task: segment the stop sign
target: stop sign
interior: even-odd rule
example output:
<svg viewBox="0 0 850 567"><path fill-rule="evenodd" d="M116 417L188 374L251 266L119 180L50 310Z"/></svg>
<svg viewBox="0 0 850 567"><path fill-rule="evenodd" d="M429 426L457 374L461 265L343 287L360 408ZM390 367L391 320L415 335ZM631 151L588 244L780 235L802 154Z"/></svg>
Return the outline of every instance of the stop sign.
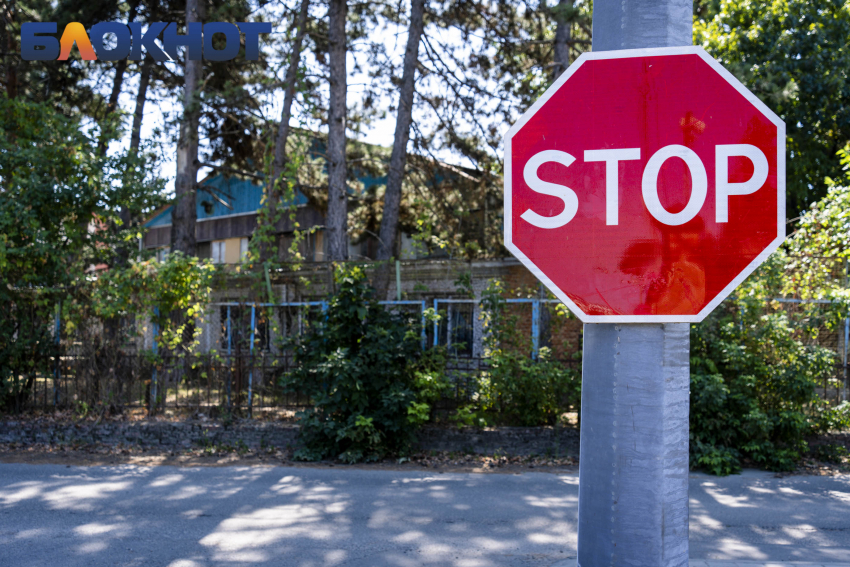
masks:
<svg viewBox="0 0 850 567"><path fill-rule="evenodd" d="M505 137L505 246L584 322L699 322L783 242L785 231L785 124L701 47L676 48L584 53L513 126Z"/></svg>

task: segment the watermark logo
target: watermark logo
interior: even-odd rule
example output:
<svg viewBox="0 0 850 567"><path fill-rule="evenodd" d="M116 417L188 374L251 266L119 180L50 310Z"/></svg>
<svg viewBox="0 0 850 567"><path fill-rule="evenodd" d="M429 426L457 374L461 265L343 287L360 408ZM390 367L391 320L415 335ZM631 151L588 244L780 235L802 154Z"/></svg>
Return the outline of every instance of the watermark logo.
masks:
<svg viewBox="0 0 850 567"><path fill-rule="evenodd" d="M245 39L245 60L257 60L259 56L259 35L272 32L271 22L241 22L237 24L221 22L199 23L187 23L187 34L177 34L177 23L154 22L143 32L141 23L100 22L92 26L89 33L80 22L71 22L65 27L60 40L56 36L59 26L54 22L33 22L21 24L21 55L24 60L67 60L75 43L83 60L97 60L114 61L127 58L137 61L143 59L145 51L156 61L177 60L177 46L185 46L190 60L228 61L234 59L239 53L243 34ZM224 35L224 45L217 50L213 45L213 37L217 34ZM114 35L115 41L106 41L110 34ZM162 48L155 42L161 38Z"/></svg>

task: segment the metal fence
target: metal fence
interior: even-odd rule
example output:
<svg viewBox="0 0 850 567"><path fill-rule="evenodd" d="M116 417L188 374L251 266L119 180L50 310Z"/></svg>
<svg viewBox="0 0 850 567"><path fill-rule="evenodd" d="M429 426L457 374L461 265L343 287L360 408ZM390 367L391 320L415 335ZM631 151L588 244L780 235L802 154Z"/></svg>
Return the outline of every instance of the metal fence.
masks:
<svg viewBox="0 0 850 567"><path fill-rule="evenodd" d="M217 303L211 306L211 316L204 331L206 344L204 349L183 358L158 352L155 328L148 349L123 351L104 349L101 353L83 349L69 337L59 342L61 328L58 314L55 322L58 353L52 374L35 376L27 402L28 407L48 410L57 407L98 404L145 408L239 409L244 411L300 408L311 403L305 396L283 392L279 385L279 378L292 368L292 356L282 345L282 338L302 335L321 317L328 308L324 301L273 304ZM477 380L490 368L480 346L483 331L480 326L478 302L472 299L446 299L427 301L390 301L381 303L388 309L406 313L410 320L420 322L422 347L446 346L451 360L446 370L456 388L442 403L447 407L458 405L475 398ZM850 321L834 337L840 362L832 375L824 378L817 389L821 398L834 402L847 399L848 374L847 351L850 334ZM508 299L506 303L530 306L531 357L536 357L543 339L542 310L556 300ZM427 326L424 313L428 306L443 314L439 321ZM564 360L566 366L580 368L581 360Z"/></svg>
<svg viewBox="0 0 850 567"><path fill-rule="evenodd" d="M326 301L308 301L281 303L253 303L221 302L211 304L201 341L201 351L208 352L214 350L231 354L239 350L254 347L260 350L278 352L282 337L302 335L327 309ZM453 354L469 357L482 357L484 330L481 325L479 301L472 299L437 298L432 300L385 301L379 303L387 309L406 314L412 323L420 322L422 347L445 345ZM558 304L558 300L534 299L506 299L508 306L529 306L530 355L536 359L543 340L543 311L546 306ZM426 324L425 310L430 307L442 316L430 325ZM155 342L156 334L155 329L147 344ZM156 351L156 343L151 346Z"/></svg>
<svg viewBox="0 0 850 567"><path fill-rule="evenodd" d="M58 372L53 376L39 376L34 382L28 404L30 409L52 410L56 407L83 409L99 405L126 408L143 408L154 411L170 408L210 414L238 411L249 415L255 411L288 411L311 406L311 400L304 394L284 391L280 384L281 377L293 368L291 354L276 355L257 350L253 353L231 354L204 354L181 357L168 355L155 358L145 354L122 354L98 361L89 356L61 356ZM440 409L453 409L478 398L480 378L491 369L487 358L450 356L445 371L453 387L436 406ZM562 361L566 368L580 369L580 360Z"/></svg>
<svg viewBox="0 0 850 567"><path fill-rule="evenodd" d="M309 405L310 401L303 395L284 392L279 385L280 378L292 368L293 358L286 346L286 339L302 335L323 317L329 305L325 300L274 304L226 302L211 303L201 333L201 348L189 355L179 356L166 352L159 346L157 325L149 325L147 340L127 349L93 348L79 337L63 336L58 311L55 323L55 335L58 352L52 374L35 376L26 406L47 410L59 407L106 405L126 408L220 410L241 410L249 413L255 410L296 409ZM450 358L445 372L455 386L440 405L446 409L474 399L479 377L489 369L487 359L481 356L482 331L479 319L479 303L472 299L437 298L430 301L386 301L380 303L387 309L407 315L409 321L420 325L422 349L444 345ZM531 305L531 357L537 358L541 339L541 304L558 303L554 300L508 299L507 304ZM442 315L437 322L426 324L425 310L430 307ZM581 361L567 360L564 365L577 368Z"/></svg>
<svg viewBox="0 0 850 567"><path fill-rule="evenodd" d="M838 362L834 375L825 378L822 383L818 385L817 392L822 398L833 402L850 400L850 364L848 364L848 349L850 349L850 317L844 317L837 326L829 329L821 324L818 330L817 339L811 344L817 344L834 351ZM781 304L790 315L807 305L826 308L833 303L829 300L818 299L804 300L793 298L776 298L773 300Z"/></svg>

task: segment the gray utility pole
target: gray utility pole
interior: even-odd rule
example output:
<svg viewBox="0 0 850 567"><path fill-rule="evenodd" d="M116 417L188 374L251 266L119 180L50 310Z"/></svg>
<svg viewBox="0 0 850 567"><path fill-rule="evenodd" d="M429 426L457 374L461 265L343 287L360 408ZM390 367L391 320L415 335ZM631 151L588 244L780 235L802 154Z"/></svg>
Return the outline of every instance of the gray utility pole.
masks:
<svg viewBox="0 0 850 567"><path fill-rule="evenodd" d="M584 324L578 538L578 567L671 567L688 565L689 323L663 324ZM593 51L683 46L692 44L692 0L595 0L593 8Z"/></svg>

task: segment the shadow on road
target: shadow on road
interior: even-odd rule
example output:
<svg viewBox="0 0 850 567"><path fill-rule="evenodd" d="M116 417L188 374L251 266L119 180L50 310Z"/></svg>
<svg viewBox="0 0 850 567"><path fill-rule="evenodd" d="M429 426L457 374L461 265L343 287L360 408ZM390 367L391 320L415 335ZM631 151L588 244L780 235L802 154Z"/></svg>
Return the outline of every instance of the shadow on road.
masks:
<svg viewBox="0 0 850 567"><path fill-rule="evenodd" d="M577 475L527 474L518 475L432 474L335 468L295 468L251 467L189 468L121 466L110 467L4 464L0 465L0 564L15 566L55 565L198 566L260 565L311 566L385 566L443 565L466 567L509 565L557 565L576 555ZM792 477L781 479L765 473L747 473L721 479L698 474L691 477L691 556L705 559L846 562L850 554L850 478Z"/></svg>
<svg viewBox="0 0 850 567"><path fill-rule="evenodd" d="M184 469L131 467L69 468L54 466L2 465L4 481L0 487L0 543L9 565L159 565L183 566L220 565L459 565L547 565L574 555L577 500L577 476L515 475L415 474L350 470L258 468Z"/></svg>

